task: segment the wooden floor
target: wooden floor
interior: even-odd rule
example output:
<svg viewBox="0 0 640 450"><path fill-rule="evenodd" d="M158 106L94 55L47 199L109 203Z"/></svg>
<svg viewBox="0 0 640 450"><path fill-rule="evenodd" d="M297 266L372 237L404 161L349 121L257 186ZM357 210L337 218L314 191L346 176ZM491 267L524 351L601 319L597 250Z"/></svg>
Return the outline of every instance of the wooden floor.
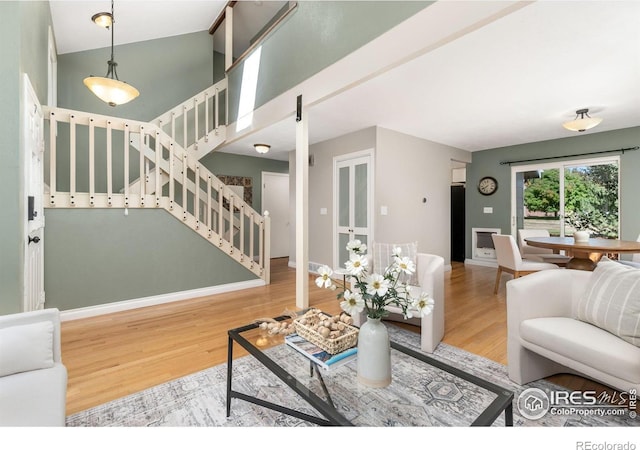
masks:
<svg viewBox="0 0 640 450"><path fill-rule="evenodd" d="M267 286L66 322L62 323L62 359L68 370L67 414L71 414L212 366L226 361L227 330L249 323L258 318L278 316L288 310L295 310L295 270L287 267L287 259L274 259L272 263L271 285ZM511 277L505 274L498 295L493 294L496 269L453 263L453 270L445 274L445 304L446 310L444 342L506 365L506 316L504 283ZM317 288L310 278L310 305L332 313L341 311L334 291ZM604 389L604 387L575 376L561 375L549 379L572 389ZM418 327L404 326L418 334Z"/></svg>

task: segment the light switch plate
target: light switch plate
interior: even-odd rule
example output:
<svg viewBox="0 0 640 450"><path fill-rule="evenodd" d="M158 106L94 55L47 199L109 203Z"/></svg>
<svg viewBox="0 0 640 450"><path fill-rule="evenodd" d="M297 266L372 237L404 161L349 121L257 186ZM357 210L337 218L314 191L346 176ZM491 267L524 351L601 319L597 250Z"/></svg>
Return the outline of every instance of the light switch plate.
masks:
<svg viewBox="0 0 640 450"><path fill-rule="evenodd" d="M484 207L483 210L484 213L487 214L492 214L493 212L493 208L491 207Z"/></svg>
<svg viewBox="0 0 640 450"><path fill-rule="evenodd" d="M382 215L387 215L388 213L388 207L386 206L381 206L380 213Z"/></svg>
<svg viewBox="0 0 640 450"><path fill-rule="evenodd" d="M321 208L320 211L320 215L327 215L327 208Z"/></svg>

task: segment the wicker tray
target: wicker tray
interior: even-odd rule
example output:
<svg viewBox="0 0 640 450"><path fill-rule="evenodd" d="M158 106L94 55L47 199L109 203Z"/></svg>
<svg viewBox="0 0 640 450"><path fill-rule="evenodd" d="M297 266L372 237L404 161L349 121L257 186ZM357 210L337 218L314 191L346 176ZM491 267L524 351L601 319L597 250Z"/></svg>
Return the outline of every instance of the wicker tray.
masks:
<svg viewBox="0 0 640 450"><path fill-rule="evenodd" d="M340 336L334 339L326 338L322 337L318 332L307 326L299 322L299 319L295 319L294 322L296 333L308 341L316 345L331 354L336 354L348 349L356 345L358 336L358 328L350 325L346 325L345 332ZM325 317L331 317L325 314L320 314Z"/></svg>

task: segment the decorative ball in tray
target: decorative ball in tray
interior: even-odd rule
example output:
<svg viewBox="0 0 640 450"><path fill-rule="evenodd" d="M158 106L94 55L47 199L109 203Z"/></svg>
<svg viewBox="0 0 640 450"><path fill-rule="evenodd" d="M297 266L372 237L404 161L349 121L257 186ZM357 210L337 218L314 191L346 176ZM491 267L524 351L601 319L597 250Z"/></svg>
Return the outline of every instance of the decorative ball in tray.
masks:
<svg viewBox="0 0 640 450"><path fill-rule="evenodd" d="M354 327L352 317L345 313L333 316L325 313L317 309L311 309L294 320L294 323L297 334L331 354L337 354L357 344L358 328Z"/></svg>

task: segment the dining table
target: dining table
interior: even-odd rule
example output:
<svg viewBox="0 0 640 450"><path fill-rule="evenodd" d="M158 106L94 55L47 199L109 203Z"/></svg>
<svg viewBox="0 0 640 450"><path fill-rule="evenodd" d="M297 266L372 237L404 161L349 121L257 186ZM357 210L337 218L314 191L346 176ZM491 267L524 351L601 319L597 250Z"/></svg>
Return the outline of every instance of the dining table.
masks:
<svg viewBox="0 0 640 450"><path fill-rule="evenodd" d="M614 239L597 238L593 238L583 241L577 241L572 237L533 237L524 239L529 246L551 249L555 251L564 251L566 255L571 257L565 268L569 269L590 270L594 270L601 258L606 254L640 253L640 242Z"/></svg>

